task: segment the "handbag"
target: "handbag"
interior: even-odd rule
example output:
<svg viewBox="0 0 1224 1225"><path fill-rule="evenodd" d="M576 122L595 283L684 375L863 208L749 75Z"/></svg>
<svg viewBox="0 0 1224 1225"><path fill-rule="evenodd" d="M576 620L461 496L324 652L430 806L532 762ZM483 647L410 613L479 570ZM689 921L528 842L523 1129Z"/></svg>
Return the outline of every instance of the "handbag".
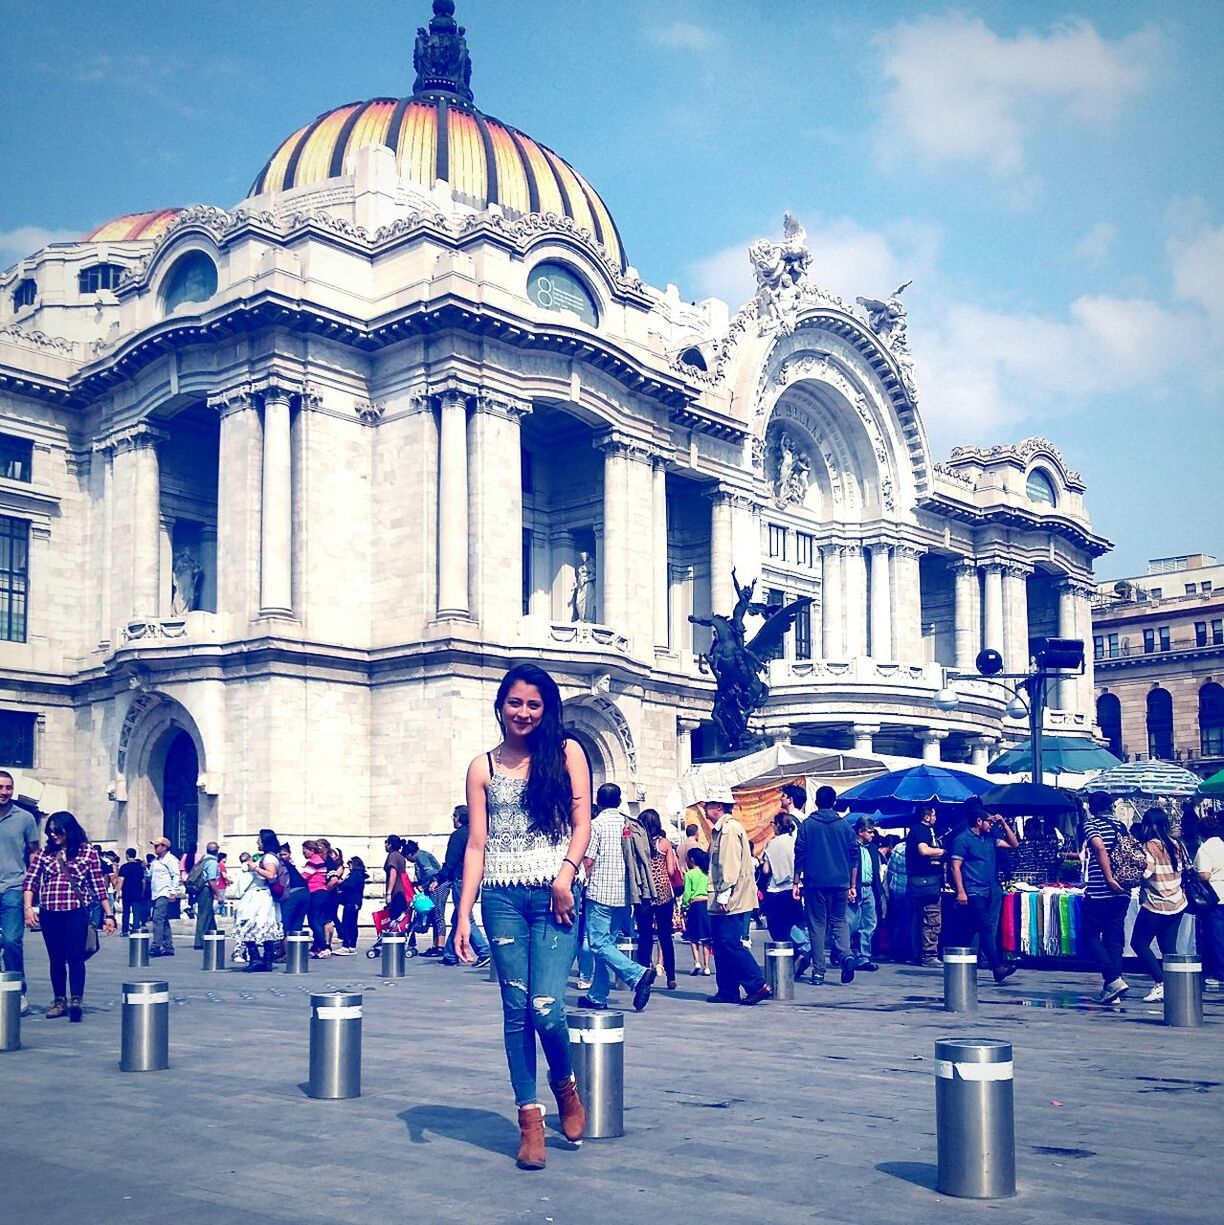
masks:
<svg viewBox="0 0 1224 1225"><path fill-rule="evenodd" d="M98 950L100 946L100 941L98 928L91 922L88 922L85 933L84 944L84 956L85 960L89 960Z"/></svg>
<svg viewBox="0 0 1224 1225"><path fill-rule="evenodd" d="M1211 912L1219 903L1219 898L1213 886L1199 877L1197 870L1192 866L1186 866L1182 872L1182 885L1187 901L1187 908L1193 915L1201 915Z"/></svg>
<svg viewBox="0 0 1224 1225"><path fill-rule="evenodd" d="M679 865L675 850L669 845L666 860L666 866L668 878L673 890L679 892L683 890L684 884L684 875Z"/></svg>

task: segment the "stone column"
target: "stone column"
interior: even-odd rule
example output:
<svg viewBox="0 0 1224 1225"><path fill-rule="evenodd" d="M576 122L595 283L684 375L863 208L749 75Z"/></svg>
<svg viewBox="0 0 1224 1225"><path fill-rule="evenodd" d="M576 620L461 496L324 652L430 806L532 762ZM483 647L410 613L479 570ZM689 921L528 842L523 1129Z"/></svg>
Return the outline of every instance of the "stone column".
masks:
<svg viewBox="0 0 1224 1225"><path fill-rule="evenodd" d="M745 494L734 494L731 501L732 537L732 565L741 584L758 579L761 572L761 505ZM759 599L764 595L759 589L756 594ZM735 597L732 590L731 598L733 604ZM716 612L723 611L715 607Z"/></svg>
<svg viewBox="0 0 1224 1225"><path fill-rule="evenodd" d="M1002 566L996 562L985 565L985 578L984 591L985 611L983 633L983 646L1003 653L1005 646L1003 635L1003 603Z"/></svg>
<svg viewBox="0 0 1224 1225"><path fill-rule="evenodd" d="M666 490L666 462L662 456L654 456L652 462L653 578L653 602L654 642L656 647L665 649L670 645L669 606L668 514Z"/></svg>
<svg viewBox="0 0 1224 1225"><path fill-rule="evenodd" d="M841 546L834 544L821 546L822 567L822 598L821 603L822 651L825 660L844 660L844 639L842 631L844 607Z"/></svg>
<svg viewBox="0 0 1224 1225"><path fill-rule="evenodd" d="M1079 695L1078 708L1088 716L1088 724L1090 728L1096 723L1095 706L1095 671L1092 622L1092 600L1096 593L1095 587L1090 583L1077 583L1075 591L1077 610L1078 632L1075 636L1081 639L1085 646L1085 670L1078 683Z"/></svg>
<svg viewBox="0 0 1224 1225"><path fill-rule="evenodd" d="M971 765L980 768L985 768L993 757L998 741L993 738L984 736L975 738L970 741L971 757Z"/></svg>
<svg viewBox="0 0 1224 1225"><path fill-rule="evenodd" d="M921 754L924 763L939 763L941 759L941 742L947 737L948 732L944 730L925 729L919 732L918 737L922 746Z"/></svg>
<svg viewBox="0 0 1224 1225"><path fill-rule="evenodd" d="M217 550L218 528L204 524L201 530L201 553L200 562L203 568L199 594L199 606L202 611L216 612L218 607L217 566L218 548Z"/></svg>
<svg viewBox="0 0 1224 1225"><path fill-rule="evenodd" d="M146 423L141 423L113 437L114 452L112 489L118 497L130 499L129 537L124 551L116 549L116 555L122 557L125 550L131 567L126 574L127 600L121 602L120 612L130 620L148 620L160 617L161 548L160 479L157 446L165 436ZM124 532L117 519L116 530Z"/></svg>
<svg viewBox="0 0 1224 1225"><path fill-rule="evenodd" d="M271 386L263 393L263 418L260 615L289 616L292 612L292 471L290 393L281 387Z"/></svg>
<svg viewBox="0 0 1224 1225"><path fill-rule="evenodd" d="M878 660L892 660L896 658L892 637L892 600L890 576L890 545L878 542L869 545L870 585L870 636L869 653L872 658Z"/></svg>
<svg viewBox="0 0 1224 1225"><path fill-rule="evenodd" d="M879 733L882 725L876 724L856 724L851 727L855 753L870 755L873 751L873 744L872 739L874 735Z"/></svg>
<svg viewBox="0 0 1224 1225"><path fill-rule="evenodd" d="M438 618L468 619L470 615L468 576L469 564L469 518L467 420L467 398L460 390L446 389L439 396L439 486L438 509Z"/></svg>
<svg viewBox="0 0 1224 1225"><path fill-rule="evenodd" d="M1094 589L1070 578L1059 584L1058 637L1083 640L1087 669L1092 667L1091 595ZM1064 711L1094 713L1094 693L1085 683L1092 681L1092 674L1086 671L1084 676L1068 675L1057 681L1057 707Z"/></svg>
<svg viewBox="0 0 1224 1225"><path fill-rule="evenodd" d="M968 560L954 566L955 646L955 666L958 671L972 671L979 648L980 639L979 582L977 564Z"/></svg>
<svg viewBox="0 0 1224 1225"><path fill-rule="evenodd" d="M159 567L159 593L158 602L163 616L168 617L172 616L173 598L173 537L175 521L173 517L159 514L159 545L158 549Z"/></svg>
<svg viewBox="0 0 1224 1225"><path fill-rule="evenodd" d="M621 439L604 438L596 444L604 454L603 477L603 538L601 555L596 557L598 584L602 597L597 621L613 627L623 633L631 633L630 601L634 596L631 571L628 509L630 476L629 446Z"/></svg>
<svg viewBox="0 0 1224 1225"><path fill-rule="evenodd" d="M924 550L908 544L895 546L893 553L893 576L892 593L894 636L896 647L896 657L902 662L914 664L923 662L921 579L920 559Z"/></svg>
<svg viewBox="0 0 1224 1225"><path fill-rule="evenodd" d="M216 543L216 611L228 621L227 633L242 633L258 606L261 475L261 440L256 398L251 387L244 385L209 396L208 406L219 413L218 493Z"/></svg>
<svg viewBox="0 0 1224 1225"><path fill-rule="evenodd" d="M851 659L866 655L867 617L866 562L863 549L858 543L843 546L844 591L845 619L844 623L846 656Z"/></svg>
<svg viewBox="0 0 1224 1225"><path fill-rule="evenodd" d="M676 749L676 769L677 777L681 777L692 766L692 753L691 732L697 729L700 725L699 720L677 716L676 723L677 734Z"/></svg>
<svg viewBox="0 0 1224 1225"><path fill-rule="evenodd" d="M718 489L711 494L711 525L710 574L712 611L719 615L728 615L734 606L736 599L731 573L733 562L732 513L730 491Z"/></svg>
<svg viewBox="0 0 1224 1225"><path fill-rule="evenodd" d="M1031 572L1028 568L1013 564L1003 566L1004 635L1006 646L1004 652L1005 664L1008 671L1027 671L1029 658L1029 632L1027 594L1027 577Z"/></svg>
<svg viewBox="0 0 1224 1225"><path fill-rule="evenodd" d="M549 535L550 555L550 569L552 576L552 597L550 607L550 619L556 622L571 622L573 618L572 602L576 569L576 546L573 532L566 529L557 529Z"/></svg>

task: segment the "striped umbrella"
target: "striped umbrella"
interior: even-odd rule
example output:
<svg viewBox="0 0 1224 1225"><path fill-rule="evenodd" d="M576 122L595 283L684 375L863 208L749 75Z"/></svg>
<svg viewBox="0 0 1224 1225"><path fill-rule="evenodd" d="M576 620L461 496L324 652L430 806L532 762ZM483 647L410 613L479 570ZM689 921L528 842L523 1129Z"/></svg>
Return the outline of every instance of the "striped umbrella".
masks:
<svg viewBox="0 0 1224 1225"><path fill-rule="evenodd" d="M1104 771L1080 788L1080 792L1106 792L1115 796L1188 797L1196 795L1203 780L1191 772L1173 764L1157 760L1146 760L1124 763Z"/></svg>

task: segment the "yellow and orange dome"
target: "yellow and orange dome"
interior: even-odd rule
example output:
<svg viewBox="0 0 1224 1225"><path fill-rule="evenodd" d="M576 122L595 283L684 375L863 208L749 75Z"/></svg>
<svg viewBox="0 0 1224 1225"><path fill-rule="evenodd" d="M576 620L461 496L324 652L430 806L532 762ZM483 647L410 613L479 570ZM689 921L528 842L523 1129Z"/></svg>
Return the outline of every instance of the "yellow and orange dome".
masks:
<svg viewBox="0 0 1224 1225"><path fill-rule="evenodd" d="M82 238L82 242L117 242L153 241L161 237L183 210L179 207L124 215L97 226Z"/></svg>
<svg viewBox="0 0 1224 1225"><path fill-rule="evenodd" d="M248 194L252 196L323 182L344 175L347 157L361 147L378 143L392 149L401 175L427 189L440 179L448 182L455 198L480 209L497 202L511 217L527 213L552 213L570 218L604 245L622 269L626 263L619 234L607 206L588 182L561 157L525 134L486 115L452 95L437 93L403 99L383 98L343 105L323 114L288 137L267 162Z"/></svg>

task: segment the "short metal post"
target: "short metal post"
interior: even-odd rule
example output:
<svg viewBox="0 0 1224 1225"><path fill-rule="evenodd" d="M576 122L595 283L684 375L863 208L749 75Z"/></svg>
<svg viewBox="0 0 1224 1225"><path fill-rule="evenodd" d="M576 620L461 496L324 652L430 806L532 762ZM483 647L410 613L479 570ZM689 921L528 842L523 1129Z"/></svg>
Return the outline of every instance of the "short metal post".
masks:
<svg viewBox="0 0 1224 1225"><path fill-rule="evenodd" d="M151 934L147 932L133 932L128 937L128 946L129 968L143 968L149 965L149 952L151 940Z"/></svg>
<svg viewBox="0 0 1224 1225"><path fill-rule="evenodd" d="M21 1049L21 1017L22 973L15 971L0 972L0 1052L8 1052Z"/></svg>
<svg viewBox="0 0 1224 1225"><path fill-rule="evenodd" d="M383 936L381 951L381 962L379 976L386 978L400 978L405 976L406 970L406 938L402 936Z"/></svg>
<svg viewBox="0 0 1224 1225"><path fill-rule="evenodd" d="M1163 954L1162 965L1164 976L1164 1022L1168 1027L1200 1027L1203 1023L1202 998L1202 965L1197 955Z"/></svg>
<svg viewBox="0 0 1224 1225"><path fill-rule="evenodd" d="M764 947L765 959L765 977L775 1000L789 1000L794 998L794 947L791 942L782 941L778 942L766 942Z"/></svg>
<svg viewBox="0 0 1224 1225"><path fill-rule="evenodd" d="M312 940L311 935L293 934L285 936L285 973L292 975L306 974L309 970L309 951Z"/></svg>
<svg viewBox="0 0 1224 1225"><path fill-rule="evenodd" d="M362 992L330 992L311 995L309 1074L309 1094L312 1098L330 1100L359 1097L361 1092L362 1026Z"/></svg>
<svg viewBox="0 0 1224 1225"><path fill-rule="evenodd" d="M586 1109L587 1121L584 1137L588 1139L616 1138L623 1135L624 1015L616 1010L595 1012L569 1012L567 1016L571 1057L578 1093Z"/></svg>
<svg viewBox="0 0 1224 1225"><path fill-rule="evenodd" d="M499 983L499 978L496 961L492 954L492 950L490 948L490 959L487 971L487 981L491 983Z"/></svg>
<svg viewBox="0 0 1224 1225"><path fill-rule="evenodd" d="M164 981L122 983L121 1071L134 1072L165 1070L169 1065L168 1033L169 995L168 982Z"/></svg>
<svg viewBox="0 0 1224 1225"><path fill-rule="evenodd" d="M977 978L977 954L972 948L946 948L943 955L944 999L944 1010L950 1012L975 1012L978 1007Z"/></svg>
<svg viewBox="0 0 1224 1225"><path fill-rule="evenodd" d="M226 971L226 935L222 932L204 934L203 941L203 948L202 969L209 972Z"/></svg>
<svg viewBox="0 0 1224 1225"><path fill-rule="evenodd" d="M935 1046L936 1110L938 1160L937 1191L951 1196L985 1199L1013 1196L1016 1188L1013 1083L1013 1045L989 1038L938 1039Z"/></svg>

